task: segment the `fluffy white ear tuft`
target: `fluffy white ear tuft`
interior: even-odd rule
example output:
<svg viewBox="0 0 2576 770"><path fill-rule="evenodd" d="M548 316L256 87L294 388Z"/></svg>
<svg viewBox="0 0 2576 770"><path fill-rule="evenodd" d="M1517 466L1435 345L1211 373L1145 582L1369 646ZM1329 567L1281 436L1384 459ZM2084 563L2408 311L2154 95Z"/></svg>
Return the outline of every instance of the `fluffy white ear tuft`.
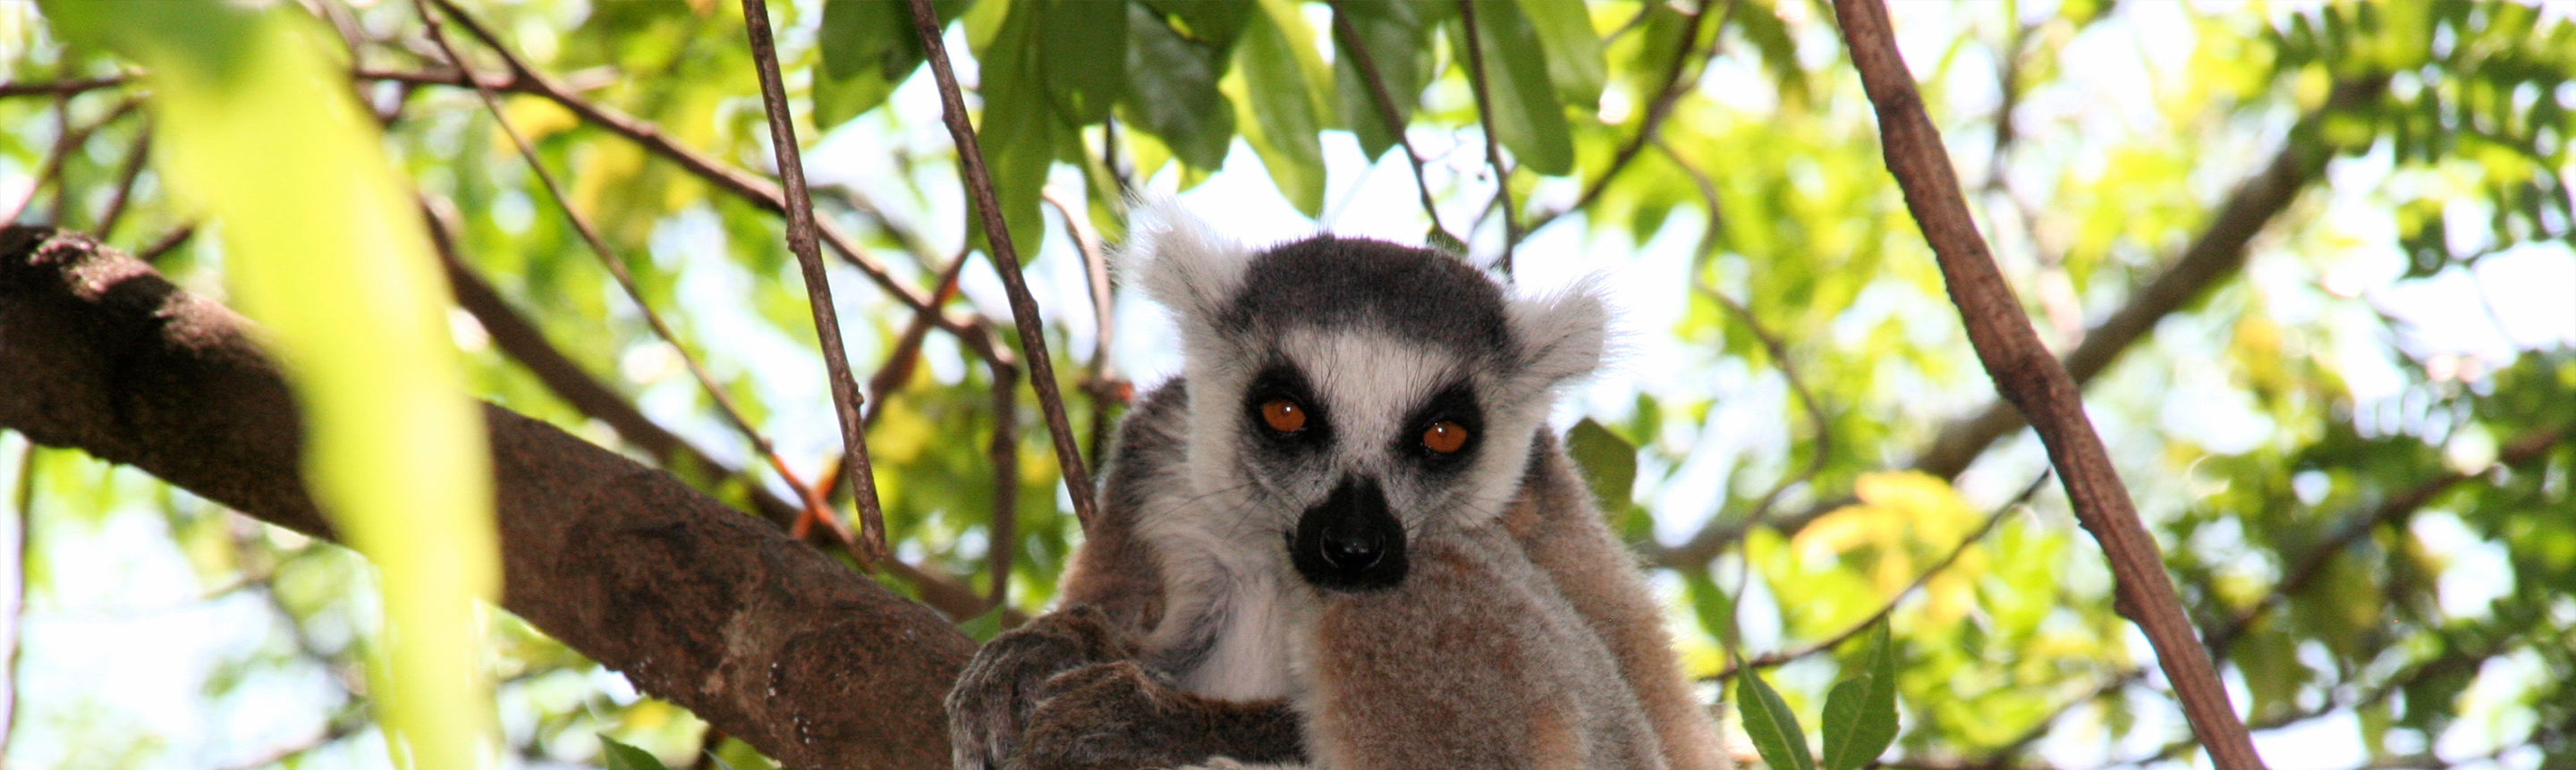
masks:
<svg viewBox="0 0 2576 770"><path fill-rule="evenodd" d="M1208 318L1238 292L1252 251L1237 241L1219 234L1171 198L1136 202L1132 207L1129 238L1113 259L1122 281L1141 285L1150 297L1184 318Z"/></svg>
<svg viewBox="0 0 2576 770"><path fill-rule="evenodd" d="M1609 341L1609 310L1597 283L1586 279L1557 293L1509 298L1507 311L1524 377L1542 387L1551 387L1567 380L1591 374L1603 362Z"/></svg>

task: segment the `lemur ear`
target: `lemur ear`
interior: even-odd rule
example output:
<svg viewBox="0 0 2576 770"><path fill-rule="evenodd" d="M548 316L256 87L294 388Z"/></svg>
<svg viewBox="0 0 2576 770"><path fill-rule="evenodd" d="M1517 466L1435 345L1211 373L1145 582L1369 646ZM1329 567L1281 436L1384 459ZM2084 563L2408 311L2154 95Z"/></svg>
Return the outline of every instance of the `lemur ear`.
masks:
<svg viewBox="0 0 2576 770"><path fill-rule="evenodd" d="M1184 318L1209 318L1239 291L1252 252L1240 243L1217 233L1170 198L1137 202L1132 208L1129 237L1113 258L1121 280L1141 285L1150 297Z"/></svg>
<svg viewBox="0 0 2576 770"><path fill-rule="evenodd" d="M1588 280L1552 294L1514 297L1508 300L1508 319L1524 376L1544 387L1590 374L1602 364L1608 343L1608 308L1597 285Z"/></svg>

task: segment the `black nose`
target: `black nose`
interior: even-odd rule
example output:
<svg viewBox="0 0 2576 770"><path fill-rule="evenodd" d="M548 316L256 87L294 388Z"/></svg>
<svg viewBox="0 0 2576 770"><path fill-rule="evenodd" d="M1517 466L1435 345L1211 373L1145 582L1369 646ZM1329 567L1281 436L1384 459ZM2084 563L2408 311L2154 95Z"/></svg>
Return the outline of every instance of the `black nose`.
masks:
<svg viewBox="0 0 2576 770"><path fill-rule="evenodd" d="M1363 591L1389 588L1401 582L1407 572L1405 533L1399 521L1390 513L1382 490L1374 479L1346 476L1325 501L1306 510L1288 544L1293 565L1311 585L1335 591Z"/></svg>

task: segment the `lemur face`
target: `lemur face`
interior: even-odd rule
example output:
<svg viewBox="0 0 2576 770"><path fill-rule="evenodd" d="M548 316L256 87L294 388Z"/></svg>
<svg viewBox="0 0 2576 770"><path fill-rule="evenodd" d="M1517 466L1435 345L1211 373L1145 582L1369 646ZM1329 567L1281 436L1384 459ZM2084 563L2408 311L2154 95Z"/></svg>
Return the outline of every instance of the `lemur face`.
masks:
<svg viewBox="0 0 2576 770"><path fill-rule="evenodd" d="M1254 555L1287 560L1308 583L1326 590L1355 591L1392 587L1405 579L1407 543L1452 527L1480 525L1499 515L1516 493L1534 434L1550 411L1553 386L1594 369L1602 351L1604 318L1600 300L1582 290L1550 298L1513 299L1480 271L1436 252L1372 240L1318 236L1254 252L1221 240L1175 212L1155 211L1131 249L1150 293L1173 310L1184 338L1190 405L1189 466L1200 501L1193 510L1172 512L1204 525L1204 539Z"/></svg>

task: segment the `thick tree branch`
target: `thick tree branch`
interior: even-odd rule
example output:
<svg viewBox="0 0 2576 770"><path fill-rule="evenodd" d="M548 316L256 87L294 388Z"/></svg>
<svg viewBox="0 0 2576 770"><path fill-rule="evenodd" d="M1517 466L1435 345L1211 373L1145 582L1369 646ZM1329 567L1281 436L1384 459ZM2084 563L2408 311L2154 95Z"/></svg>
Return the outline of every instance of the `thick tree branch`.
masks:
<svg viewBox="0 0 2576 770"><path fill-rule="evenodd" d="M974 646L934 613L885 590L764 524L691 491L676 479L507 410L487 407L506 580L503 606L570 646L793 766L816 768L944 768L948 753L939 700ZM293 398L274 366L253 344L245 321L210 301L181 292L142 263L104 250L88 238L36 228L0 230L0 424L47 446L77 447L108 461L129 464L202 496L269 522L326 538L333 533L300 478L301 428Z"/></svg>
<svg viewBox="0 0 2576 770"><path fill-rule="evenodd" d="M2145 529L2085 412L2079 387L2041 343L1975 227L1938 134L1894 42L1884 6L1877 0L1836 0L1835 9L1855 67L1878 116L1887 164L1933 251L1978 356L2002 395L2031 418L2048 450L2081 525L2098 540L2115 575L2116 606L2147 635L2189 721L2218 769L2259 770L2262 764L2164 570L2156 543Z"/></svg>

